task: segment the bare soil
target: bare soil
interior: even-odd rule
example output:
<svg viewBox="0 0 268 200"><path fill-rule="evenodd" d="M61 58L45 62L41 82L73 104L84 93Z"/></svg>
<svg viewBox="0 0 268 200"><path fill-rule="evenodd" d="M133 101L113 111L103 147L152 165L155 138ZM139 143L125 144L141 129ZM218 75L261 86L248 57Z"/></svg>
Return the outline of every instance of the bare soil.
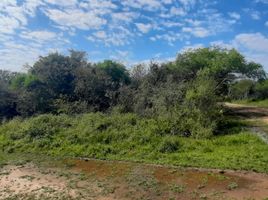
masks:
<svg viewBox="0 0 268 200"><path fill-rule="evenodd" d="M0 199L83 199L106 200L130 200L134 199L169 200L176 199L180 200L197 199L250 199L263 200L268 198L268 175L251 172L235 171L226 170L226 171L217 170L185 169L124 162L118 162L91 160L64 160L63 167L53 168L42 168L30 163L24 165L14 166L6 166L0 169Z"/></svg>

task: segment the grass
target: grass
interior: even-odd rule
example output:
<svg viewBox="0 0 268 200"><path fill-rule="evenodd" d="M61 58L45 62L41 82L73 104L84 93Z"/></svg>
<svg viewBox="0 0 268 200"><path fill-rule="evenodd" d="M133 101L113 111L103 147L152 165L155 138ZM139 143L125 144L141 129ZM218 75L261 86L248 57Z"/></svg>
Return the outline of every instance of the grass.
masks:
<svg viewBox="0 0 268 200"><path fill-rule="evenodd" d="M252 106L267 108L268 108L268 99L264 99L266 100L255 100L257 101L251 100L237 100L231 102L233 103L245 105Z"/></svg>
<svg viewBox="0 0 268 200"><path fill-rule="evenodd" d="M209 139L197 139L175 136L158 134L163 132L162 125L155 120L140 118L133 114L113 114L109 115L98 113L91 113L78 116L73 116L61 115L57 116L51 115L42 115L24 120L19 118L8 122L0 126L0 166L12 158L12 155L22 154L47 155L54 157L83 157L113 160L119 160L189 167L195 167L246 170L250 170L268 173L268 146L255 136L248 132L240 131L236 129L229 135L219 135Z"/></svg>

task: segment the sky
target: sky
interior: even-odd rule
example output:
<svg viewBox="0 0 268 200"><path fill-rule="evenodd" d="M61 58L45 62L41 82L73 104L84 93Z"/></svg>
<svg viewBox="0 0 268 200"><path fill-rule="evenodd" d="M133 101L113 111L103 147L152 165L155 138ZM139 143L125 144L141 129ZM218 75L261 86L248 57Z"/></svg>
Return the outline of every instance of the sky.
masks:
<svg viewBox="0 0 268 200"><path fill-rule="evenodd" d="M56 51L68 55L68 50L73 49L87 52L89 61L96 62L106 59L111 59L119 61L129 66L142 62L147 63L151 61L166 61L175 59L176 55L186 50L217 45L226 48L236 48L250 61L261 63L268 72L268 0L0 0L0 69L15 71L25 71L25 64L31 65L40 57Z"/></svg>

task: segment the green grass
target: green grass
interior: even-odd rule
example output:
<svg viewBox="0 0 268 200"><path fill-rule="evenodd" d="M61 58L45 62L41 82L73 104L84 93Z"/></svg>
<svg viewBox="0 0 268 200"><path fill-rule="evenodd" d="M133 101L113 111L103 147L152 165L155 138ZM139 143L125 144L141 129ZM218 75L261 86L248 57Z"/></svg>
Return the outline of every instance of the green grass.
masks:
<svg viewBox="0 0 268 200"><path fill-rule="evenodd" d="M210 139L196 139L167 135L163 135L163 125L154 119L148 119L140 118L133 114L112 114L108 115L99 113L91 113L74 117L63 115L56 116L52 115L42 115L24 120L20 119L15 119L0 126L0 165L8 161L14 155L21 154L48 155L54 157L85 157L101 159L120 160L190 167L251 170L268 173L268 146L255 136L248 132L236 131L229 135L223 135L215 136Z"/></svg>
<svg viewBox="0 0 268 200"><path fill-rule="evenodd" d="M234 103L245 105L252 106L261 107L268 108L268 99L264 99L266 100L255 100L257 101L249 100L237 100L231 102Z"/></svg>

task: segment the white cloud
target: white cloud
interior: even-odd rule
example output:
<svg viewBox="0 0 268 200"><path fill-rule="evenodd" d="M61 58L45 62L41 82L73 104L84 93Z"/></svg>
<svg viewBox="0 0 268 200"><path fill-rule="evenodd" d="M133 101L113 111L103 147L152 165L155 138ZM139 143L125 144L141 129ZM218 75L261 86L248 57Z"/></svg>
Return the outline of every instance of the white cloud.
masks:
<svg viewBox="0 0 268 200"><path fill-rule="evenodd" d="M43 56L57 48L62 47L57 43L56 42L54 46L47 46L31 44L20 43L13 41L9 41L11 42L6 42L2 45L5 47L0 49L0 65L1 69L5 69L13 71L22 71L23 69L23 65L27 63L31 65L37 60L39 56ZM62 48L57 50L62 51Z"/></svg>
<svg viewBox="0 0 268 200"><path fill-rule="evenodd" d="M242 33L244 34L240 34L236 35L234 39L229 42L225 42L221 40L219 41L215 41L210 43L210 45L214 46L214 45L229 49L235 48L236 49L244 55L248 61L254 61L263 65L267 72L268 68L268 56L267 58L268 52L268 37L260 33Z"/></svg>
<svg viewBox="0 0 268 200"><path fill-rule="evenodd" d="M124 59L129 56L130 52L128 51L117 50L117 52L121 59Z"/></svg>
<svg viewBox="0 0 268 200"><path fill-rule="evenodd" d="M256 62L260 63L264 66L267 71L268 69L268 56L267 58L268 52L268 37L260 33L243 33L245 34L240 34L236 36L234 40L232 41L232 45L245 55L248 60L252 60Z"/></svg>
<svg viewBox="0 0 268 200"><path fill-rule="evenodd" d="M136 26L139 30L140 31L143 33L147 33L154 27L152 26L154 25L150 24L137 23L135 24Z"/></svg>
<svg viewBox="0 0 268 200"><path fill-rule="evenodd" d="M250 33L248 34L240 34L236 36L234 40L235 44L237 44L251 50L251 51L262 52L266 52L268 56L268 37L267 37L260 33Z"/></svg>
<svg viewBox="0 0 268 200"><path fill-rule="evenodd" d="M133 33L131 32L127 29L122 26L118 26L117 28L110 31L111 32L99 31L95 32L92 34L86 37L86 39L92 42L97 43L102 43L106 45L107 46L122 46L128 44L132 41Z"/></svg>
<svg viewBox="0 0 268 200"><path fill-rule="evenodd" d="M20 24L18 20L12 17L1 15L0 16L0 33L11 34L15 32L15 30L19 28L20 26Z"/></svg>
<svg viewBox="0 0 268 200"><path fill-rule="evenodd" d="M170 12L171 15L174 16L182 16L186 15L186 12L183 10L185 9L174 7L175 6L171 7Z"/></svg>
<svg viewBox="0 0 268 200"><path fill-rule="evenodd" d="M163 5L162 6L161 1L157 0L126 0L122 1L122 3L124 6L131 7L139 9L143 9L152 11L155 10L161 9Z"/></svg>
<svg viewBox="0 0 268 200"><path fill-rule="evenodd" d="M99 16L92 12L84 12L83 10L77 9L67 9L63 11L62 10L54 9L46 9L45 13L51 20L58 24L62 26L74 27L75 28L86 30L99 28L107 23L107 20L103 18L99 17Z"/></svg>
<svg viewBox="0 0 268 200"><path fill-rule="evenodd" d="M193 7L197 2L196 0L179 0L180 3L184 5L183 6L189 9L189 7Z"/></svg>
<svg viewBox="0 0 268 200"><path fill-rule="evenodd" d="M235 47L231 44L223 42L225 41L220 40L216 41L210 42L210 46L217 46L227 49L232 49Z"/></svg>
<svg viewBox="0 0 268 200"><path fill-rule="evenodd" d="M182 34L173 32L174 31L169 31L169 32L162 34L157 35L150 37L151 42L152 41L156 41L160 40L167 41L168 45L173 46L174 46L174 43L178 40L182 40L184 36Z"/></svg>
<svg viewBox="0 0 268 200"><path fill-rule="evenodd" d="M261 3L268 4L268 0L255 0L256 3Z"/></svg>
<svg viewBox="0 0 268 200"><path fill-rule="evenodd" d="M238 20L241 18L240 14L239 14L235 12L230 12L228 13L230 17L235 19Z"/></svg>
<svg viewBox="0 0 268 200"><path fill-rule="evenodd" d="M110 12L112 10L117 8L117 5L112 2L112 0L86 0L82 1L79 5L79 6L88 10L93 10L97 11L96 10L100 13L100 11L104 11L104 13Z"/></svg>
<svg viewBox="0 0 268 200"><path fill-rule="evenodd" d="M67 42L78 36L82 40L86 38L89 44L97 48L106 47L120 46L121 51L112 50L118 55L126 56L123 46L131 44L146 34L149 38L149 42L156 41L169 45L180 45L180 42L190 41L186 46L191 46L191 39L196 36L195 40L211 36L216 36L220 33L227 31L231 33L233 25L241 18L240 13L232 12L222 13L214 7L216 1L198 0L95 0L0 0L0 49L4 49L9 58L14 58L8 62L5 58L6 66L11 66L10 62L17 66L17 62L21 62L30 60L30 58L19 58L15 59L15 55L20 56L29 48L34 55L45 53L52 49L64 47L66 49L71 45L77 48L76 44ZM248 15L256 19L261 17L261 13L252 9L248 9ZM240 35L236 37L236 42L239 47L249 48L239 42L244 38ZM37 11L39 16L46 15L41 20L42 24L37 23L40 18L35 18ZM4 55L2 50L0 56L0 61ZM267 0L255 0L263 3ZM35 25L28 24L33 21ZM220 44L225 42L215 41ZM36 27L34 31L31 27ZM13 50L14 55L10 55Z"/></svg>
<svg viewBox="0 0 268 200"><path fill-rule="evenodd" d="M97 31L99 32L96 32L93 34L96 38L101 39L106 39L107 37L107 36L106 32L102 31Z"/></svg>
<svg viewBox="0 0 268 200"><path fill-rule="evenodd" d="M26 0L20 5L19 6L16 0L3 0L1 1L0 2L0 33L8 34L12 34L15 33L15 30L21 29L25 27L28 23L28 16L29 16L33 17L35 13L37 6L41 4L40 1L34 0Z"/></svg>
<svg viewBox="0 0 268 200"><path fill-rule="evenodd" d="M183 23L170 21L164 21L160 24L162 25L169 28L172 27L179 27L183 26Z"/></svg>
<svg viewBox="0 0 268 200"><path fill-rule="evenodd" d="M266 25L268 28L268 21L266 21L265 23L265 27Z"/></svg>
<svg viewBox="0 0 268 200"><path fill-rule="evenodd" d="M60 6L67 7L71 6L71 7L76 5L77 4L77 0L44 0L45 3L47 3Z"/></svg>
<svg viewBox="0 0 268 200"><path fill-rule="evenodd" d="M186 22L193 26L199 26L203 23L205 23L199 20L187 19L185 19L185 20Z"/></svg>
<svg viewBox="0 0 268 200"><path fill-rule="evenodd" d="M247 14L254 20L260 20L261 18L261 13L257 10L250 8L246 8L242 10Z"/></svg>
<svg viewBox="0 0 268 200"><path fill-rule="evenodd" d="M186 33L190 33L192 36L200 38L204 38L209 36L216 35L219 33L223 32L230 31L232 26L236 21L237 20L231 20L227 18L224 17L222 13L220 13L216 10L212 9L201 9L196 13L197 17L191 18L187 15L187 19L184 19L185 24L183 28L182 27L182 32L186 34Z"/></svg>
<svg viewBox="0 0 268 200"><path fill-rule="evenodd" d="M184 53L182 52L189 51L197 49L202 48L205 46L203 44L199 43L198 44L188 45L183 47L179 52Z"/></svg>
<svg viewBox="0 0 268 200"><path fill-rule="evenodd" d="M118 6L110 0L85 0L81 1L75 0L68 1L64 0L45 0L51 4L55 4L59 6L59 8L55 7L47 6L43 9L44 12L50 19L52 21L63 28L65 27L86 30L99 29L108 23L106 22L112 19L111 18L119 20L120 16L124 20L126 21L133 17L129 14L124 13L124 17L122 12L121 14L115 14L114 10L118 8ZM128 19L125 18L128 17Z"/></svg>
<svg viewBox="0 0 268 200"><path fill-rule="evenodd" d="M119 23L124 22L129 23L134 22L132 21L140 15L134 12L118 12L116 13L112 13L112 19L116 22L121 22Z"/></svg>
<svg viewBox="0 0 268 200"><path fill-rule="evenodd" d="M260 18L260 13L256 11L254 12L252 12L251 15L252 19L256 20L260 20L261 16Z"/></svg>
<svg viewBox="0 0 268 200"><path fill-rule="evenodd" d="M20 36L21 37L25 39L33 40L39 42L45 42L53 40L57 38L57 34L56 33L44 30L45 31L23 31Z"/></svg>
<svg viewBox="0 0 268 200"><path fill-rule="evenodd" d="M185 32L189 33L195 36L196 37L203 38L208 36L211 35L210 31L208 29L201 27L183 27L182 31Z"/></svg>

